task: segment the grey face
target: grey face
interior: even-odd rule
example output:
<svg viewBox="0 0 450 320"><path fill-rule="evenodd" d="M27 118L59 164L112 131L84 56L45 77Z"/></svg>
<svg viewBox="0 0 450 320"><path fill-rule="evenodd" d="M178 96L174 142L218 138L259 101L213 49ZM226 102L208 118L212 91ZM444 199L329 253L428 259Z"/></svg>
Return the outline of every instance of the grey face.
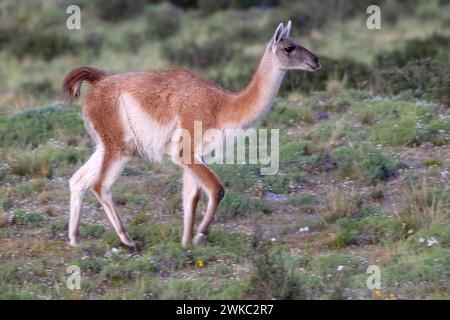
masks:
<svg viewBox="0 0 450 320"><path fill-rule="evenodd" d="M313 71L319 70L321 66L319 60L318 56L302 46L291 38L287 37L279 40L276 46L275 53L279 62L281 69L292 70L298 69L312 72Z"/></svg>
<svg viewBox="0 0 450 320"><path fill-rule="evenodd" d="M298 70L315 71L321 68L319 57L301 45L290 37L291 25L291 21L289 21L285 28L282 23L278 26L270 43L272 51L275 56L280 69L287 70Z"/></svg>

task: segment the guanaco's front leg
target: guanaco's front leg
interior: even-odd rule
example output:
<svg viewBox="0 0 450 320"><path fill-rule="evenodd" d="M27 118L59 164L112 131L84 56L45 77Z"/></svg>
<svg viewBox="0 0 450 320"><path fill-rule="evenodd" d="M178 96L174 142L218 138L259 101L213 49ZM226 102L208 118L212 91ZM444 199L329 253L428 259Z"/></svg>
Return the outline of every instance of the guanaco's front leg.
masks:
<svg viewBox="0 0 450 320"><path fill-rule="evenodd" d="M225 190L217 177L212 170L207 167L207 165L202 163L203 164L187 164L183 165L185 171L194 178L196 184L200 186L206 194L208 198L208 202L206 212L197 230L197 232L193 240L193 245L196 246L204 242L209 231L209 227L215 216L217 208L225 193ZM188 238L187 232L193 228L189 222L189 224L191 229L185 230L184 234ZM186 227L186 219L185 220L185 229Z"/></svg>
<svg viewBox="0 0 450 320"><path fill-rule="evenodd" d="M192 235L195 217L195 213L198 202L200 198L200 188L197 184L194 177L185 169L183 172L183 198L184 220L184 226L182 240L182 247L186 249L190 248L192 245Z"/></svg>

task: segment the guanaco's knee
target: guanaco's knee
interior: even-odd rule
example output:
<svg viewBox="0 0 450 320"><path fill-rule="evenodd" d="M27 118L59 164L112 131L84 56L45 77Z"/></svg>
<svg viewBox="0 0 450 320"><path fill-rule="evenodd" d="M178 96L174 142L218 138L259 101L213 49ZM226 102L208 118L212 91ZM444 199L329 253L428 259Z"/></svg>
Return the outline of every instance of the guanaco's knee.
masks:
<svg viewBox="0 0 450 320"><path fill-rule="evenodd" d="M219 185L217 189L214 191L213 196L214 198L217 202L218 203L222 200L225 194L225 190L223 186L221 185Z"/></svg>
<svg viewBox="0 0 450 320"><path fill-rule="evenodd" d="M102 180L98 180L93 184L92 188L92 192L93 190L94 194L101 198L103 194L103 185Z"/></svg>
<svg viewBox="0 0 450 320"><path fill-rule="evenodd" d="M78 193L83 192L90 186L86 186L84 182L83 184L82 178L79 174L75 174L70 178L69 183L70 192L73 193Z"/></svg>

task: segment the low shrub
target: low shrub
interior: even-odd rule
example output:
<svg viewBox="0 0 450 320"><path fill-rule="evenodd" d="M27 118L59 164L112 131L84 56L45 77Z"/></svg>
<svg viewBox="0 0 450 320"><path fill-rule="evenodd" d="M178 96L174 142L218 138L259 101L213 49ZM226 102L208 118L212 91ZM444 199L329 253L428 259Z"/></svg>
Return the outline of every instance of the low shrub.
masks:
<svg viewBox="0 0 450 320"><path fill-rule="evenodd" d="M383 94L398 94L404 91L411 90L416 97L426 97L437 100L448 105L450 102L450 93L448 89L450 85L450 67L429 58L424 59L410 61L403 68L393 67L374 70L374 88L376 92Z"/></svg>
<svg viewBox="0 0 450 320"><path fill-rule="evenodd" d="M328 191L326 204L321 209L321 218L325 223L329 224L334 222L342 218L354 216L358 211L362 205L362 200L359 194L356 194L354 190L340 190L333 188Z"/></svg>
<svg viewBox="0 0 450 320"><path fill-rule="evenodd" d="M128 19L140 14L145 7L147 0L95 0L93 3L96 13L102 20L109 21L118 21Z"/></svg>
<svg viewBox="0 0 450 320"><path fill-rule="evenodd" d="M45 220L46 220L44 216L38 213L19 211L17 211L13 213L12 218L12 224L20 226L31 227L41 227Z"/></svg>
<svg viewBox="0 0 450 320"><path fill-rule="evenodd" d="M304 299L306 296L301 279L296 272L297 261L286 252L278 248L271 247L268 243L262 242L257 245L251 260L253 269L249 285L249 294L259 299Z"/></svg>
<svg viewBox="0 0 450 320"><path fill-rule="evenodd" d="M387 53L380 53L375 58L375 64L378 68L397 67L401 68L407 65L410 61L431 58L433 59L440 58L441 53L447 52L450 48L450 38L446 36L438 34L434 34L429 37L424 39L412 39L406 41L404 47ZM439 60L441 64L447 62ZM445 56L441 57L445 59Z"/></svg>
<svg viewBox="0 0 450 320"><path fill-rule="evenodd" d="M338 222L339 230L334 245L339 248L351 245L362 245L373 244L396 241L401 239L407 235L407 230L400 220L394 216L380 213L375 209L371 207L364 207L359 210L357 215L353 217L345 217Z"/></svg>
<svg viewBox="0 0 450 320"><path fill-rule="evenodd" d="M183 16L183 11L173 6L173 5L168 4L160 6L151 7L147 10L146 15L148 22L146 32L148 38L164 39L178 32L180 27Z"/></svg>
<svg viewBox="0 0 450 320"><path fill-rule="evenodd" d="M78 44L68 36L55 33L48 34L42 31L28 30L18 27L20 28L8 29L0 29L0 49L7 49L14 55L19 58L22 58L26 56L38 57L48 61L59 55L66 54L74 54L78 52Z"/></svg>
<svg viewBox="0 0 450 320"><path fill-rule="evenodd" d="M224 41L224 39L218 38L211 38L205 43L200 44L194 41L180 40L165 42L162 46L162 51L167 59L173 64L180 65L192 68L203 69L222 63L227 63L233 56L235 52L233 46L230 45L229 41Z"/></svg>
<svg viewBox="0 0 450 320"><path fill-rule="evenodd" d="M337 171L340 176L345 177L349 177L357 179L363 179L369 183L375 182L378 180L386 180L396 175L398 168L397 162L383 155L378 149L364 145L359 147L352 147L344 146L334 149L331 154L337 163Z"/></svg>
<svg viewBox="0 0 450 320"><path fill-rule="evenodd" d="M253 198L247 196L230 191L226 192L225 196L221 203L219 207L219 214L218 218L224 215L228 217L233 217L261 212L264 213L270 213L271 209L259 199Z"/></svg>

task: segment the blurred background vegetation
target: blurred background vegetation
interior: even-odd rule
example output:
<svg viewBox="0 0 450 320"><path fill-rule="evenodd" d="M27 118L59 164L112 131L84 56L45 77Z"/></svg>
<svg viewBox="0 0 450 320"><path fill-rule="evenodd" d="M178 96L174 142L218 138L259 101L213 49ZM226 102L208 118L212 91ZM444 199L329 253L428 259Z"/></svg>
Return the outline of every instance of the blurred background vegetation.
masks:
<svg viewBox="0 0 450 320"><path fill-rule="evenodd" d="M62 78L69 69L86 64L103 68L110 73L181 66L193 69L205 77L216 81L229 90L238 90L246 84L258 63L264 47L279 22L291 19L293 23L293 36L320 55L324 66L321 72L312 74L291 72L283 85L282 92L324 90L330 82L340 82L351 88L368 90L382 94L396 94L407 91L414 96L425 96L449 104L450 66L450 17L448 0L415 1L411 0L383 1L362 0L356 1L331 0L327 1L248 0L240 1L174 0L170 1L148 0L81 0L76 2L81 8L81 30L68 30L65 25L67 6L73 2L64 0L20 1L7 0L0 3L0 112L5 113L11 108L16 110L56 99ZM365 27L366 9L369 4L382 5L382 30L369 30Z"/></svg>

